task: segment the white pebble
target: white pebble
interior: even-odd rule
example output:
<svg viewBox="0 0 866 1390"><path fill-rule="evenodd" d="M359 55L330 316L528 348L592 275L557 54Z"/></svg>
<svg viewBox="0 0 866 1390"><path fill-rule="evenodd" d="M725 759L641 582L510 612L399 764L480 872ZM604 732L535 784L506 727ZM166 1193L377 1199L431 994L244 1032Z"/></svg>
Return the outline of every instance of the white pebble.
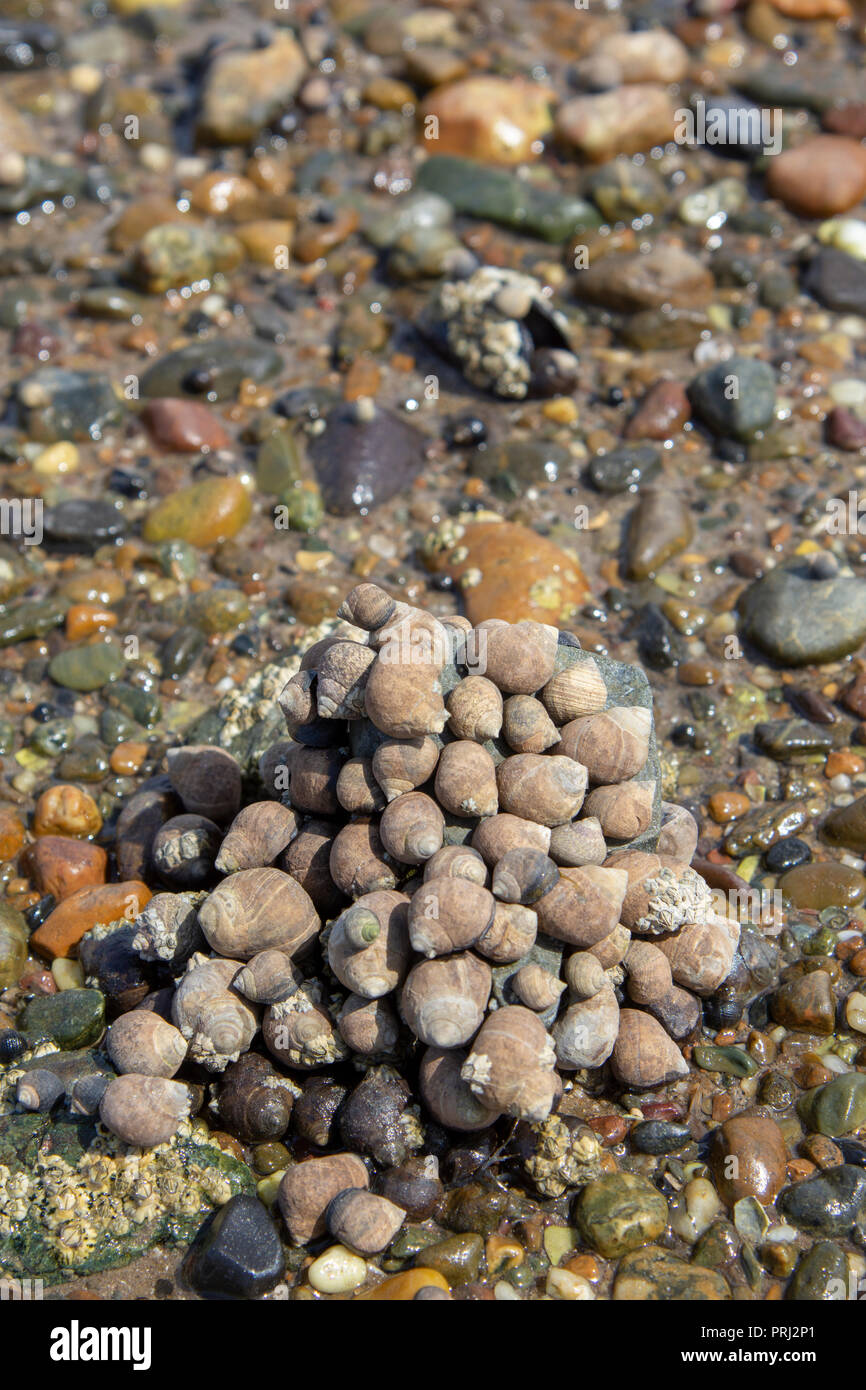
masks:
<svg viewBox="0 0 866 1390"><path fill-rule="evenodd" d="M514 1287L503 1280L499 1280L494 1287L494 1297L496 1301L521 1301L518 1292Z"/></svg>
<svg viewBox="0 0 866 1390"><path fill-rule="evenodd" d="M684 1190L671 1204L672 1209L671 1226L674 1232L689 1243L694 1243L709 1226L722 1209L722 1204L712 1184L705 1178L694 1178L689 1182Z"/></svg>
<svg viewBox="0 0 866 1390"><path fill-rule="evenodd" d="M595 1294L588 1280L565 1269L550 1269L547 1277L545 1289L547 1294L554 1299L572 1301L591 1301L595 1299Z"/></svg>
<svg viewBox="0 0 866 1390"><path fill-rule="evenodd" d="M866 996L855 991L847 998L845 1012L846 1021L849 1027L860 1033L866 1033Z"/></svg>
<svg viewBox="0 0 866 1390"><path fill-rule="evenodd" d="M367 1273L366 1262L342 1245L336 1245L328 1249L313 1262L308 1271L309 1284L319 1293L343 1293L353 1291L365 1281Z"/></svg>

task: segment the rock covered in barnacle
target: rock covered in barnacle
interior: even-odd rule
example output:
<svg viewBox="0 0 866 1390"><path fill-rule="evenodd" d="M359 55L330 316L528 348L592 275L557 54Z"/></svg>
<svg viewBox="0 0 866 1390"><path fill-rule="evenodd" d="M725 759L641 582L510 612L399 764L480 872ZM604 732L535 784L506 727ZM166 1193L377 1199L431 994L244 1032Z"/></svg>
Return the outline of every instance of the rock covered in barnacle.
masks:
<svg viewBox="0 0 866 1390"><path fill-rule="evenodd" d="M602 1161L604 1154L600 1141L588 1126L569 1127L558 1115L551 1115L542 1122L529 1126L527 1134L521 1139L521 1147L525 1154L523 1167L542 1196L553 1198L561 1197L569 1188L583 1185L600 1176L603 1171Z"/></svg>
<svg viewBox="0 0 866 1390"><path fill-rule="evenodd" d="M436 347L457 364L470 383L503 398L522 399L531 394L565 390L576 384L578 364L570 346L565 316L552 308L537 279L502 267L483 266L466 280L446 281L436 287L418 325Z"/></svg>

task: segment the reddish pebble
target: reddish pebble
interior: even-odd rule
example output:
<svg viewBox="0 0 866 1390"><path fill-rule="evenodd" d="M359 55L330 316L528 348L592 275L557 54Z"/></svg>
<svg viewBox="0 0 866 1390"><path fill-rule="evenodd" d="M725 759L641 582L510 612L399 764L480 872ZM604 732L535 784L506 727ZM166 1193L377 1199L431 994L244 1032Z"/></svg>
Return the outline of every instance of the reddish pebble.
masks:
<svg viewBox="0 0 866 1390"><path fill-rule="evenodd" d="M83 888L99 886L105 882L107 867L107 855L104 849L90 842L63 836L48 835L39 838L27 851L27 864L39 893L52 896L59 902Z"/></svg>
<svg viewBox="0 0 866 1390"><path fill-rule="evenodd" d="M587 1123L598 1136L603 1146L609 1148L621 1143L628 1133L629 1125L628 1121L623 1117L615 1115L604 1115L589 1119Z"/></svg>
<svg viewBox="0 0 866 1390"><path fill-rule="evenodd" d="M851 972L858 977L862 977L866 976L866 948L861 947L848 961L848 967Z"/></svg>
<svg viewBox="0 0 866 1390"><path fill-rule="evenodd" d="M669 379L657 383L651 388L640 404L637 411L626 427L624 437L628 439L642 439L665 440L679 432L690 417L690 408L685 389L681 383Z"/></svg>
<svg viewBox="0 0 866 1390"><path fill-rule="evenodd" d="M171 398L155 398L147 403L141 413L142 421L155 444L165 449L177 452L192 453L228 447L231 437L222 424L208 408L200 403Z"/></svg>
<svg viewBox="0 0 866 1390"><path fill-rule="evenodd" d="M854 207L866 193L866 149L856 141L840 135L825 134L812 137L800 145L785 151L770 161L766 180L768 193L783 202L788 209L808 217L829 217Z"/></svg>
<svg viewBox="0 0 866 1390"><path fill-rule="evenodd" d="M57 984L51 972L43 968L31 966L26 968L19 978L18 985L26 994L41 995L49 995L57 992Z"/></svg>
<svg viewBox="0 0 866 1390"><path fill-rule="evenodd" d="M844 451L856 452L866 447L866 422L851 411L841 406L836 406L829 412L826 422L826 436L829 444Z"/></svg>
<svg viewBox="0 0 866 1390"><path fill-rule="evenodd" d="M35 321L27 321L19 326L12 337L11 354L32 358L41 361L46 361L57 353L60 345L59 340L47 326Z"/></svg>

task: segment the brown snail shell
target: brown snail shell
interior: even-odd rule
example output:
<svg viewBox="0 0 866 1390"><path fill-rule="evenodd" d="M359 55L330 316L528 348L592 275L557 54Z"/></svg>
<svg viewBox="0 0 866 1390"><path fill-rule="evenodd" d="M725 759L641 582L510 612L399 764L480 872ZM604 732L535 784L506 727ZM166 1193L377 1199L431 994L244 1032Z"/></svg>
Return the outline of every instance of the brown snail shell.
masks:
<svg viewBox="0 0 866 1390"><path fill-rule="evenodd" d="M491 680L479 675L471 675L462 679L447 696L448 728L458 739L468 739L481 743L498 737L503 725L503 700L501 692Z"/></svg>
<svg viewBox="0 0 866 1390"><path fill-rule="evenodd" d="M398 988L406 976L409 967L410 947L407 923L409 900L405 895L394 891L380 890L364 895L332 924L328 942L328 959L331 969L344 987L368 999L379 998ZM378 919L380 931L373 941L359 949L348 939L346 922L358 908L365 909Z"/></svg>
<svg viewBox="0 0 866 1390"><path fill-rule="evenodd" d="M540 850L518 848L507 852L497 863L493 871L492 890L496 897L502 901L531 905L551 890L559 880L559 871L553 860Z"/></svg>
<svg viewBox="0 0 866 1390"><path fill-rule="evenodd" d="M354 1154L343 1153L317 1158L309 1158L288 1168L284 1174L280 1184L278 1199L280 1210L293 1242L299 1246L326 1234L325 1214L330 1203L339 1193L349 1188L369 1188L368 1170L361 1158Z"/></svg>
<svg viewBox="0 0 866 1390"><path fill-rule="evenodd" d="M204 939L198 923L198 909L205 896L203 893L156 893L135 920L135 934L132 940L132 947L144 960L165 963L176 969L184 964L194 952L204 947Z"/></svg>
<svg viewBox="0 0 866 1390"><path fill-rule="evenodd" d="M610 934L587 948L589 954L595 956L604 969L608 970L617 965L624 959L632 939L630 931L622 923L618 923Z"/></svg>
<svg viewBox="0 0 866 1390"><path fill-rule="evenodd" d="M409 936L413 950L428 957L441 956L470 947L480 939L492 924L496 905L493 896L486 888L464 879L444 877L425 881L412 896L408 911Z"/></svg>
<svg viewBox="0 0 866 1390"><path fill-rule="evenodd" d="M661 1085L688 1074L689 1068L679 1049L658 1021L649 1014L639 1010L621 1008L619 1031L611 1057L611 1066L617 1081L623 1086L639 1091Z"/></svg>
<svg viewBox="0 0 866 1390"><path fill-rule="evenodd" d="M605 838L624 841L633 839L647 830L651 824L656 783L631 781L611 785L597 786L584 801L586 814L599 818Z"/></svg>
<svg viewBox="0 0 866 1390"><path fill-rule="evenodd" d="M143 1010L134 1010L120 1015L109 1027L105 1044L109 1057L118 1072L171 1078L177 1073L187 1054L188 1044L182 1033L178 1029L155 1013Z"/></svg>
<svg viewBox="0 0 866 1390"><path fill-rule="evenodd" d="M376 749L372 759L372 772L388 803L401 794L412 791L421 786L432 776L439 758L439 746L433 738L426 735L410 739L387 739Z"/></svg>
<svg viewBox="0 0 866 1390"><path fill-rule="evenodd" d="M172 786L180 798L187 813L204 816L221 825L231 821L240 808L242 789L241 767L229 753L218 747L207 745L187 745L167 751L166 758L168 773Z"/></svg>
<svg viewBox="0 0 866 1390"><path fill-rule="evenodd" d="M507 813L500 813L480 821L471 838L472 847L480 853L488 865L492 867L510 850L522 847L541 850L546 854L550 845L551 833L550 828L519 816Z"/></svg>
<svg viewBox="0 0 866 1390"><path fill-rule="evenodd" d="M270 1052L286 1066L294 1068L315 1068L329 1065L344 1060L349 1052L342 1038L337 1032L325 1002L324 990L320 982L313 980L305 983L288 1000L267 1007L263 1021L263 1038Z"/></svg>
<svg viewBox="0 0 866 1390"><path fill-rule="evenodd" d="M401 1011L413 1034L427 1046L446 1047L459 1047L471 1038L481 1023L491 990L492 978L489 966L470 953L423 961L412 968L401 993Z"/></svg>
<svg viewBox="0 0 866 1390"><path fill-rule="evenodd" d="M248 1050L258 1028L258 1010L230 987L238 966L234 960L193 956L187 966L187 971L179 982L172 1001L172 1020L189 1043L189 1057L212 1071L220 1071Z"/></svg>
<svg viewBox="0 0 866 1390"><path fill-rule="evenodd" d="M498 799L496 767L490 753L479 744L470 740L459 740L445 745L439 757L435 780L435 791L438 802L447 811L462 817L494 816L498 809Z"/></svg>
<svg viewBox="0 0 866 1390"><path fill-rule="evenodd" d="M561 726L578 717L595 714L603 710L608 702L607 688L596 662L592 656L585 654L581 660L552 676L540 694L540 698L557 726Z"/></svg>
<svg viewBox="0 0 866 1390"><path fill-rule="evenodd" d="M362 583L354 587L340 605L337 611L337 616L358 627L370 631L380 628L390 621L397 608L397 601L378 586L372 583Z"/></svg>
<svg viewBox="0 0 866 1390"><path fill-rule="evenodd" d="M589 951L577 951L572 954L565 963L564 972L566 983L577 1000L584 1000L592 997L605 987L608 983L604 967L597 957Z"/></svg>
<svg viewBox="0 0 866 1390"><path fill-rule="evenodd" d="M317 678L315 670L299 670L293 675L283 688L278 696L278 703L284 715L289 733L293 735L302 727L314 723L318 716L316 692L316 682Z"/></svg>
<svg viewBox="0 0 866 1390"><path fill-rule="evenodd" d="M338 1194L329 1205L326 1216L327 1224L331 1236L343 1245L364 1256L376 1254L390 1245L406 1218L406 1212L382 1196L375 1195L364 1189L349 1188Z"/></svg>
<svg viewBox="0 0 866 1390"><path fill-rule="evenodd" d="M167 1142L177 1131L182 1122L188 1119L191 1111L191 1093L186 1085L166 1078L128 1073L111 1081L103 1095L99 1110L101 1122L124 1142L141 1147L151 1147Z"/></svg>
<svg viewBox="0 0 866 1390"><path fill-rule="evenodd" d="M380 731L395 739L408 739L442 732L449 717L443 701L439 664L427 661L403 662L387 661L380 655L371 667L366 687L365 702L367 716Z"/></svg>
<svg viewBox="0 0 866 1390"><path fill-rule="evenodd" d="M508 1005L493 1012L483 1023L460 1074L484 1104L503 1113L535 1122L542 1121L550 1112L558 1088L553 1069L556 1059L552 1039L534 1012L520 1005Z"/></svg>
<svg viewBox="0 0 866 1390"><path fill-rule="evenodd" d="M583 868L565 868L560 871L560 879L556 886L535 904L539 930L557 939L582 948L588 948L608 936L618 924L628 878L619 870L590 865Z"/></svg>
<svg viewBox="0 0 866 1390"><path fill-rule="evenodd" d="M272 863L296 835L301 823L301 818L297 811L272 800L253 803L242 809L234 819L222 843L215 865L220 874L229 874L248 869L264 867Z"/></svg>
<svg viewBox="0 0 866 1390"><path fill-rule="evenodd" d="M364 717L365 712L365 688L370 669L377 656L369 647L356 642L340 641L329 647L318 667L317 676L317 712L321 718L348 720Z"/></svg>
<svg viewBox="0 0 866 1390"><path fill-rule="evenodd" d="M530 951L535 943L537 934L537 915L530 907L496 901L493 923L475 945L475 951L497 964L509 963L520 959Z"/></svg>
<svg viewBox="0 0 866 1390"><path fill-rule="evenodd" d="M449 1129L468 1132L489 1128L499 1117L499 1112L488 1107L475 1095L460 1074L468 1053L463 1049L445 1049L430 1047L424 1052L419 1071L419 1086L422 1100L437 1122Z"/></svg>
<svg viewBox="0 0 866 1390"><path fill-rule="evenodd" d="M358 897L377 890L393 889L396 885L396 874L388 860L376 821L365 818L350 822L335 836L330 850L329 865L332 878L340 891L351 897Z"/></svg>
<svg viewBox="0 0 866 1390"><path fill-rule="evenodd" d="M384 810L379 825L379 833L386 852L401 863L419 864L428 859L443 846L445 823L441 810L433 799L421 792L409 792L394 799Z"/></svg>
<svg viewBox="0 0 866 1390"><path fill-rule="evenodd" d="M739 924L726 918L718 917L706 922L686 924L673 936L660 939L657 945L669 961L673 979L680 985L703 996L713 993L730 974L740 933Z"/></svg>
<svg viewBox="0 0 866 1390"><path fill-rule="evenodd" d="M303 977L287 953L276 948L269 948L256 954L236 972L232 980L232 987L253 1002L263 1004L281 1002L292 995L302 983Z"/></svg>
<svg viewBox="0 0 866 1390"><path fill-rule="evenodd" d="M558 630L554 627L527 620L512 624L503 623L480 625L484 634L485 668L486 677L505 693L532 695L549 681L553 675L558 643Z"/></svg>
<svg viewBox="0 0 866 1390"><path fill-rule="evenodd" d="M389 998L369 999L357 994L350 994L346 1000L337 1019L337 1026L343 1039L352 1051L363 1056L373 1056L381 1053L390 1054L397 1045L400 1035L400 1024Z"/></svg>
<svg viewBox="0 0 866 1390"><path fill-rule="evenodd" d="M598 784L617 784L634 777L644 766L647 760L652 723L652 710L641 706L626 707L614 706L599 714L579 717L562 727L560 752L586 766L591 782Z"/></svg>
<svg viewBox="0 0 866 1390"><path fill-rule="evenodd" d="M552 828L549 853L554 862L563 867L582 867L588 864L603 864L608 852L601 825L596 817L587 816Z"/></svg>
<svg viewBox="0 0 866 1390"><path fill-rule="evenodd" d="M216 822L198 814L186 813L167 820L157 832L153 840L151 853L154 868L164 883L170 887L182 889L199 889L214 879L215 862L222 840L222 833Z"/></svg>
<svg viewBox="0 0 866 1390"><path fill-rule="evenodd" d="M552 1029L558 1065L563 1069L570 1070L601 1066L611 1056L618 1036L620 1017L619 1005L613 990L605 980L604 986L591 996L571 1005L554 1024Z"/></svg>
<svg viewBox="0 0 866 1390"><path fill-rule="evenodd" d="M625 959L628 995L633 1001L649 1009L673 1038L684 1038L697 1026L701 1017L701 1007L695 996L673 984L670 965L664 953L652 943L634 940Z"/></svg>
<svg viewBox="0 0 866 1390"><path fill-rule="evenodd" d="M330 871L330 852L340 826L335 822L318 818L307 818L295 839L279 857L278 866L292 877L307 893L321 918L326 919L340 911L345 901L344 896L334 882Z"/></svg>
<svg viewBox="0 0 866 1390"><path fill-rule="evenodd" d="M697 821L687 808L673 803L661 801L661 825L657 847L657 853L689 864L696 853L699 833Z"/></svg>
<svg viewBox="0 0 866 1390"><path fill-rule="evenodd" d="M226 1069L219 1087L217 1105L220 1117L230 1131L247 1143L257 1143L281 1138L287 1131L295 1097L300 1092L287 1078L280 1076L266 1058L257 1053L248 1053Z"/></svg>
<svg viewBox="0 0 866 1390"><path fill-rule="evenodd" d="M536 1012L542 1012L556 1005L566 988L566 982L559 979L536 962L531 962L516 972L511 981L512 987L520 1002L528 1008Z"/></svg>
<svg viewBox="0 0 866 1390"><path fill-rule="evenodd" d="M438 877L452 877L465 879L483 886L487 886L489 875L483 859L477 851L466 845L446 845L425 862L423 876L425 882Z"/></svg>
<svg viewBox="0 0 866 1390"><path fill-rule="evenodd" d="M265 949L274 947L294 956L316 936L320 927L320 921L310 898L294 879L279 869L266 867L239 871L223 881L210 895L199 911L199 922L211 948L224 956L246 961Z"/></svg>
<svg viewBox="0 0 866 1390"><path fill-rule="evenodd" d="M539 754L560 742L560 734L541 701L530 695L513 695L504 703L503 737L514 752Z"/></svg>
<svg viewBox="0 0 866 1390"><path fill-rule="evenodd" d="M506 812L551 827L573 820L583 805L587 784L586 769L579 763L562 755L516 754L501 763L496 772L501 808Z"/></svg>
<svg viewBox="0 0 866 1390"><path fill-rule="evenodd" d="M656 936L675 932L683 925L704 920L713 910L712 894L704 881L690 866L663 855L634 851L626 851L611 855L607 863L627 872L628 885L623 904L621 918L624 924L640 934Z"/></svg>
<svg viewBox="0 0 866 1390"><path fill-rule="evenodd" d="M32 1068L21 1075L16 1087L15 1096L17 1103L27 1110L34 1113L46 1113L64 1096L66 1088L63 1080L55 1073L45 1068Z"/></svg>
<svg viewBox="0 0 866 1390"><path fill-rule="evenodd" d="M298 744L293 750L289 768L289 794L293 807L310 815L337 816L341 810L336 788L345 758L340 749L329 747L308 747Z"/></svg>
<svg viewBox="0 0 866 1390"><path fill-rule="evenodd" d="M372 759L354 756L343 764L338 776L336 786L336 794L342 808L350 814L369 815L381 810L386 803L386 796L374 775Z"/></svg>

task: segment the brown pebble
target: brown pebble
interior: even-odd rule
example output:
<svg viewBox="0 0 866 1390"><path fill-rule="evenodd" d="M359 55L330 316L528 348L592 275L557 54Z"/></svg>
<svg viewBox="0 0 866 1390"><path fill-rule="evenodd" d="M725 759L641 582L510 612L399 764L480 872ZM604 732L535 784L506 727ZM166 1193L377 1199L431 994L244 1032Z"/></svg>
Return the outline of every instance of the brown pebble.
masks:
<svg viewBox="0 0 866 1390"><path fill-rule="evenodd" d="M102 827L102 816L93 798L86 792L71 784L58 784L47 789L40 796L36 804L32 829L35 836L54 835L92 838Z"/></svg>
<svg viewBox="0 0 866 1390"><path fill-rule="evenodd" d="M709 799L708 808L711 818L718 824L726 824L752 809L752 803L745 794L732 791L714 793Z"/></svg>
<svg viewBox="0 0 866 1390"><path fill-rule="evenodd" d="M680 432L690 416L690 406L684 386L679 381L663 380L651 387L623 432L626 439L642 439L665 440Z"/></svg>
<svg viewBox="0 0 866 1390"><path fill-rule="evenodd" d="M141 419L154 443L165 450L183 453L191 453L226 448L230 442L230 436L219 420L208 407L198 402L169 398L155 398L147 402L141 413Z"/></svg>
<svg viewBox="0 0 866 1390"><path fill-rule="evenodd" d="M767 190L770 196L783 202L788 209L807 217L829 217L846 211L856 205L866 193L866 149L856 141L840 135L823 134L814 136L798 146L784 151L769 162L767 174Z"/></svg>

